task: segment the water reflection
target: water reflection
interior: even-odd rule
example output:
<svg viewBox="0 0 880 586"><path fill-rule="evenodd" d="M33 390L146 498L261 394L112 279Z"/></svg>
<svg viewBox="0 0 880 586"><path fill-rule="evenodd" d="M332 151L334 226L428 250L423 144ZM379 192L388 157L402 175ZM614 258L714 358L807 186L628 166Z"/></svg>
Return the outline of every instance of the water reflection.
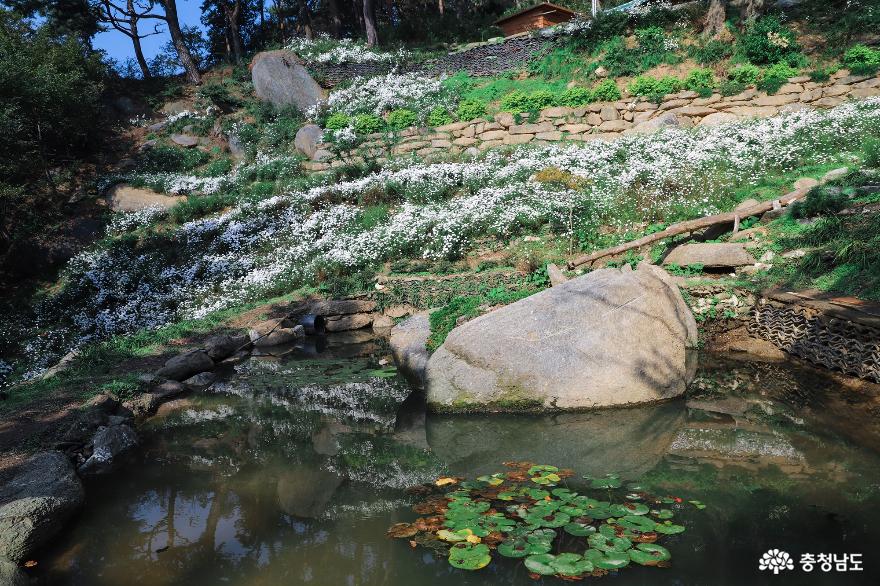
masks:
<svg viewBox="0 0 880 586"><path fill-rule="evenodd" d="M676 516L689 530L669 540L675 564L665 571L634 568L614 577L614 584L737 584L762 581L754 563L761 552L772 546L798 551L871 551L878 546L880 465L875 454L854 445L846 435L823 423L827 406L835 404L833 384L787 366L704 363L697 387L688 399L644 408L536 416L425 416L422 396L412 394L402 380L379 366L375 340L366 347L349 340L329 343L323 354L307 350L263 357L242 365L223 384L170 405L150 423L141 460L121 474L88 487L88 507L73 530L38 561L43 584L247 585L278 584L354 585L469 584L534 584L520 564L504 560L476 573L457 572L444 561L383 535L390 523L415 519L409 506L415 501L404 489L444 473L471 475L496 471L503 461L524 459L570 467L583 474L619 473L651 487L656 493L702 499L710 508L699 512L684 502ZM803 583L847 583L838 576L815 575ZM855 413L848 414L850 427L864 427ZM876 584L870 567L860 578Z"/></svg>

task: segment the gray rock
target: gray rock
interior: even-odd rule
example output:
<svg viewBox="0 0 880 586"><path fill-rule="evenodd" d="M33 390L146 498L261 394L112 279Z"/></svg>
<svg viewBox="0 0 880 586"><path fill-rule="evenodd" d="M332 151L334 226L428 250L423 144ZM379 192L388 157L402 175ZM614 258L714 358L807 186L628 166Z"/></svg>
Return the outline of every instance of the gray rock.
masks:
<svg viewBox="0 0 880 586"><path fill-rule="evenodd" d="M187 387L179 381L166 380L155 386L150 392L142 394L124 403L123 407L129 410L134 417L143 417L150 414L155 413L156 409L164 402L186 391Z"/></svg>
<svg viewBox="0 0 880 586"><path fill-rule="evenodd" d="M311 302L303 308L299 309L298 313L309 313L322 316L346 315L353 314L374 312L377 306L376 302L371 300L351 299L345 300L323 300Z"/></svg>
<svg viewBox="0 0 880 586"><path fill-rule="evenodd" d="M632 128L626 130L625 133L630 134L644 134L653 133L668 128L676 128L680 126L680 121L675 113L667 112L656 117L641 123Z"/></svg>
<svg viewBox="0 0 880 586"><path fill-rule="evenodd" d="M373 321L373 313L358 313L349 315L333 316L326 318L325 327L328 332L338 332L362 329L371 325Z"/></svg>
<svg viewBox="0 0 880 586"><path fill-rule="evenodd" d="M793 187L796 190L806 189L810 189L818 185L819 185L819 181L813 178L808 177L800 178L794 182Z"/></svg>
<svg viewBox="0 0 880 586"><path fill-rule="evenodd" d="M429 357L426 345L430 333L429 312L423 312L412 316L394 326L391 331L389 344L391 348L392 354L400 372L413 384L419 388L424 388L426 369Z"/></svg>
<svg viewBox="0 0 880 586"><path fill-rule="evenodd" d="M755 260L745 249L742 244L734 243L692 243L682 245L672 250L663 261L664 266L673 264L684 267L691 265L701 265L706 268L732 268L754 264Z"/></svg>
<svg viewBox="0 0 880 586"><path fill-rule="evenodd" d="M250 338L246 335L234 335L221 334L210 337L204 343L206 353L213 361L220 361L245 348L250 345Z"/></svg>
<svg viewBox="0 0 880 586"><path fill-rule="evenodd" d="M124 457L138 444L138 438L136 433L130 426L123 424L100 429L94 436L92 454L78 469L78 473L82 476L94 476L108 473L119 466Z"/></svg>
<svg viewBox="0 0 880 586"><path fill-rule="evenodd" d="M603 268L477 318L452 331L444 343L429 359L426 372L428 408L440 411L461 411L576 409L655 402L681 395L693 375L688 358L697 340L696 322L672 279L660 268L644 264L635 271Z"/></svg>
<svg viewBox="0 0 880 586"><path fill-rule="evenodd" d="M548 277L550 278L551 286L557 286L569 280L558 266L550 262L547 266Z"/></svg>
<svg viewBox="0 0 880 586"><path fill-rule="evenodd" d="M172 142L180 146L188 148L194 147L200 144L199 136L197 137L185 134L172 134L170 138Z"/></svg>
<svg viewBox="0 0 880 586"><path fill-rule="evenodd" d="M168 379L174 381L181 381L201 372L213 370L214 366L214 362L204 350L197 349L189 351L169 359L162 368L155 373L158 378Z"/></svg>
<svg viewBox="0 0 880 586"><path fill-rule="evenodd" d="M821 185L844 177L849 173L849 169L845 167L830 170L822 176L819 181Z"/></svg>
<svg viewBox="0 0 880 586"><path fill-rule="evenodd" d="M171 196L157 193L149 189L130 186L124 183L115 185L107 192L106 201L113 212L130 212L155 207L167 209L187 199L185 196Z"/></svg>
<svg viewBox="0 0 880 586"><path fill-rule="evenodd" d="M0 560L0 583L4 586L25 586L31 582L25 572L13 563L6 561Z"/></svg>
<svg viewBox="0 0 880 586"><path fill-rule="evenodd" d="M717 112L708 115L701 119L698 125L701 126L718 126L733 123L739 121L740 117L735 114L724 112Z"/></svg>
<svg viewBox="0 0 880 586"><path fill-rule="evenodd" d="M273 321L259 324L249 331L250 339L255 347L261 348L291 343L303 338L305 334L304 328L301 324L289 327L283 327L287 324L280 324Z"/></svg>
<svg viewBox="0 0 880 586"><path fill-rule="evenodd" d="M304 111L320 102L323 97L321 88L309 74L296 55L286 50L276 50L258 53L254 58L251 64L251 71L255 94L262 100L270 102L276 107L295 106L300 110Z"/></svg>
<svg viewBox="0 0 880 586"><path fill-rule="evenodd" d="M318 126L314 124L307 124L298 130L295 136L294 143L295 147L298 151L311 159L313 159L318 149L317 146L321 141L323 133L322 129Z"/></svg>
<svg viewBox="0 0 880 586"><path fill-rule="evenodd" d="M13 479L0 489L0 556L18 564L25 561L37 550L48 543L61 529L66 522L82 505L84 498L83 487L68 458L60 452L43 452L34 456L24 463Z"/></svg>
<svg viewBox="0 0 880 586"><path fill-rule="evenodd" d="M190 104L183 100L178 100L176 101L169 102L163 105L160 111L164 114L168 116L176 115L189 110L190 108Z"/></svg>
<svg viewBox="0 0 880 586"><path fill-rule="evenodd" d="M193 376L183 381L183 384L189 387L204 388L213 384L219 378L212 372L204 372Z"/></svg>

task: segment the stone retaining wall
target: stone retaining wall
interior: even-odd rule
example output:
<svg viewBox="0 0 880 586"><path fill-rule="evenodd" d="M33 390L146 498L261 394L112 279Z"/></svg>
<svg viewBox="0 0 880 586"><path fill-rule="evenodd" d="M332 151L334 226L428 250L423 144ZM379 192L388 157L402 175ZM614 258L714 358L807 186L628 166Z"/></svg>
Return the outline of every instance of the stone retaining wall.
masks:
<svg viewBox="0 0 880 586"><path fill-rule="evenodd" d="M491 120L480 119L432 128L411 128L397 133L368 135L365 143L340 157L306 162L306 170L318 171L371 157L381 163L392 156L414 154L429 162L468 152L472 154L502 145L537 144L566 141L612 140L624 134L653 132L665 127L689 127L721 124L749 118L762 118L806 108L831 108L849 99L862 99L880 95L880 77L854 76L842 69L827 82L812 82L805 76L791 78L777 93L771 95L751 89L734 96L725 97L717 94L701 99L695 92L685 91L669 95L659 104L653 104L638 97L578 107L552 107L541 111L537 119L524 122L523 117L501 112ZM326 157L331 145L319 145L318 150Z"/></svg>

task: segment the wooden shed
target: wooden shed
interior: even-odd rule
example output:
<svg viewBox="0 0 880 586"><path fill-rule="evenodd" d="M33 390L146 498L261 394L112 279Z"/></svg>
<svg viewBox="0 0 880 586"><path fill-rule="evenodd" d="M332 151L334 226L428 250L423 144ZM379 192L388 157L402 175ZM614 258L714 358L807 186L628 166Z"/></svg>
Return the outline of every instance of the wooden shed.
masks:
<svg viewBox="0 0 880 586"><path fill-rule="evenodd" d="M540 29L569 21L577 14L573 11L551 3L541 3L500 19L495 22L507 37L528 31Z"/></svg>

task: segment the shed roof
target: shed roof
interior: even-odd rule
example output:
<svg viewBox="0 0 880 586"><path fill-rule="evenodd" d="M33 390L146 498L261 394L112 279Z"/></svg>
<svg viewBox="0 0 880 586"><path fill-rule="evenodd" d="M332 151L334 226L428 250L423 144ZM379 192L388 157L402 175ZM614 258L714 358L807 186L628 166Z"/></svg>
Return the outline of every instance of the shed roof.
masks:
<svg viewBox="0 0 880 586"><path fill-rule="evenodd" d="M577 14L576 12L564 7L552 3L544 2L519 11L499 19L493 23L497 25L531 12L539 10L549 10L561 12L574 16Z"/></svg>

